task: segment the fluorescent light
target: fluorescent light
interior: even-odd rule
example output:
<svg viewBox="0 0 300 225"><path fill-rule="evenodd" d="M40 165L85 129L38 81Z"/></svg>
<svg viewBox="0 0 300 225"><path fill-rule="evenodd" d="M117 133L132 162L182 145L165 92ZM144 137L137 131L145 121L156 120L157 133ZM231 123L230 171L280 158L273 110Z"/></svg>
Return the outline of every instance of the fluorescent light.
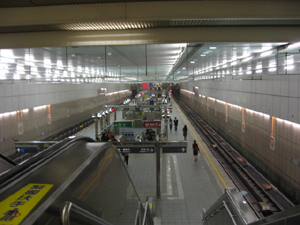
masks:
<svg viewBox="0 0 300 225"><path fill-rule="evenodd" d="M268 51L267 51L260 54L260 57L263 57L271 55L273 52L272 50Z"/></svg>
<svg viewBox="0 0 300 225"><path fill-rule="evenodd" d="M262 69L258 69L257 71L256 69L256 73L262 73Z"/></svg>
<svg viewBox="0 0 300 225"><path fill-rule="evenodd" d="M196 62L194 61L190 61L190 63L194 64Z"/></svg>
<svg viewBox="0 0 300 225"><path fill-rule="evenodd" d="M33 110L37 110L41 109L46 108L46 105L44 105L42 106L34 107Z"/></svg>
<svg viewBox="0 0 300 225"><path fill-rule="evenodd" d="M218 48L214 46L210 46L212 47L209 47L209 49L216 49Z"/></svg>
<svg viewBox="0 0 300 225"><path fill-rule="evenodd" d="M294 69L294 65L288 65L290 66L286 66L285 69L288 70L293 70Z"/></svg>
<svg viewBox="0 0 300 225"><path fill-rule="evenodd" d="M295 43L287 46L289 47L286 48L290 49L300 47L300 42Z"/></svg>
<svg viewBox="0 0 300 225"><path fill-rule="evenodd" d="M246 62L252 59L253 57L251 55L250 57L245 58L241 61L243 62Z"/></svg>
<svg viewBox="0 0 300 225"><path fill-rule="evenodd" d="M268 71L270 72L274 72L278 69L274 68L269 68Z"/></svg>

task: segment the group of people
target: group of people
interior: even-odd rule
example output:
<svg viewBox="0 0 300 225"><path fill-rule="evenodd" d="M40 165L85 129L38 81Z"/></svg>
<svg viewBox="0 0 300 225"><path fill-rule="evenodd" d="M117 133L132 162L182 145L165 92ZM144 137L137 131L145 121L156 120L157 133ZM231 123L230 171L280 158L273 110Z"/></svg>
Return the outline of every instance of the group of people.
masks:
<svg viewBox="0 0 300 225"><path fill-rule="evenodd" d="M174 120L174 122L170 116L169 120L169 124L170 130L172 130L173 124L174 123L175 130L177 130L178 124L178 120L175 116Z"/></svg>
<svg viewBox="0 0 300 225"><path fill-rule="evenodd" d="M103 130L105 131L102 133L100 141L103 142L113 141L117 141L117 140L112 133L107 130Z"/></svg>

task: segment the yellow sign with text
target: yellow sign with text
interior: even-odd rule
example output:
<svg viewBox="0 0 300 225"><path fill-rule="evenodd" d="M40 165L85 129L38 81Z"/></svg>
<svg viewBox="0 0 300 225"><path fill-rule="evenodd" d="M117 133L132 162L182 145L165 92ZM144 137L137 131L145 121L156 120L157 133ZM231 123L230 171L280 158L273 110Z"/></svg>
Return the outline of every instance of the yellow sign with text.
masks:
<svg viewBox="0 0 300 225"><path fill-rule="evenodd" d="M53 186L52 184L39 184L31 183L21 189L10 196L0 203L0 225L19 225L22 221L30 212L37 204L48 192Z"/></svg>

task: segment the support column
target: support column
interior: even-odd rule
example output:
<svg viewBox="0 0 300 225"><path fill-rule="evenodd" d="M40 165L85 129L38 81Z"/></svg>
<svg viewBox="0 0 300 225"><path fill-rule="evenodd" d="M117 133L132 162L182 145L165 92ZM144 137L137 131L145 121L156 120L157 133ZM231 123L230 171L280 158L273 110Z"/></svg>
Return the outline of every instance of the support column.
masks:
<svg viewBox="0 0 300 225"><path fill-rule="evenodd" d="M157 200L161 200L161 192L160 185L161 187L160 180L160 169L161 171L160 166L161 166L160 164L161 146L160 142L156 142L155 147L156 145L156 192Z"/></svg>

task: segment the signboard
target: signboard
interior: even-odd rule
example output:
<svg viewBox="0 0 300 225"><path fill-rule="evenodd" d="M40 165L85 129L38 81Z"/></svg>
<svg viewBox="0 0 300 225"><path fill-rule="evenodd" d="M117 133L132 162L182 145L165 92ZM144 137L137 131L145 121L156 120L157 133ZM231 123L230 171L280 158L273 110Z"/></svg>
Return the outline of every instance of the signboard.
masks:
<svg viewBox="0 0 300 225"><path fill-rule="evenodd" d="M22 135L24 131L23 125L22 121L21 123L18 123L18 134L21 135Z"/></svg>
<svg viewBox="0 0 300 225"><path fill-rule="evenodd" d="M162 149L163 153L185 153L187 152L187 148L183 146L162 146Z"/></svg>
<svg viewBox="0 0 300 225"><path fill-rule="evenodd" d="M142 89L149 89L149 83L142 83Z"/></svg>
<svg viewBox="0 0 300 225"><path fill-rule="evenodd" d="M146 121L148 122L144 122L144 128L160 128L161 126L161 121Z"/></svg>
<svg viewBox="0 0 300 225"><path fill-rule="evenodd" d="M114 126L115 128L122 127L132 127L132 121L125 121L127 122L123 121L125 122L114 122Z"/></svg>
<svg viewBox="0 0 300 225"><path fill-rule="evenodd" d="M119 134L124 136L125 140L128 141L134 141L136 136L138 135L142 136L143 132L144 134L146 133L146 129L144 128L119 128ZM155 128L151 129L157 133L157 129Z"/></svg>
<svg viewBox="0 0 300 225"><path fill-rule="evenodd" d="M21 145L15 144L16 152L27 153L38 153L39 151L39 146L37 145L25 145L19 144Z"/></svg>
<svg viewBox="0 0 300 225"><path fill-rule="evenodd" d="M125 145L127 146L121 147L117 146L118 151L120 151L122 153L155 153L155 145L139 146L129 145Z"/></svg>
<svg viewBox="0 0 300 225"><path fill-rule="evenodd" d="M17 225L21 223L24 219L30 212L41 200L49 191L53 186L52 184L38 184L30 183L10 196L0 203L0 225Z"/></svg>
<svg viewBox="0 0 300 225"><path fill-rule="evenodd" d="M148 108L152 111L159 111L161 109L159 108Z"/></svg>

